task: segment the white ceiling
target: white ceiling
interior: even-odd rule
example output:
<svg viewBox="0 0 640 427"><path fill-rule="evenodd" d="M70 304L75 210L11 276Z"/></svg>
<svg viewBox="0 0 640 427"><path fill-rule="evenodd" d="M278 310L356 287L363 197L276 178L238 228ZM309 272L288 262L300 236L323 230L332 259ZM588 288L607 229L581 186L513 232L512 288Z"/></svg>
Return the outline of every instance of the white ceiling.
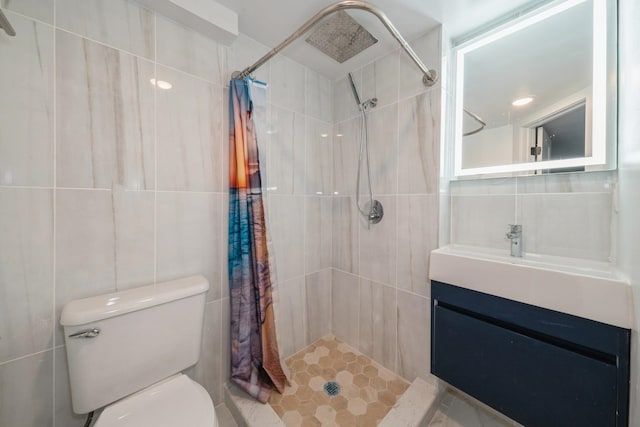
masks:
<svg viewBox="0 0 640 427"><path fill-rule="evenodd" d="M413 40L441 23L452 38L460 36L501 16L521 7L525 4L540 1L524 0L375 0L370 2L385 13L407 41ZM269 47L275 47L315 14L323 8L336 2L332 0L216 0L239 14L239 28L241 32ZM289 57L319 72L332 79L336 79L397 47L397 43L381 24L376 17L366 12L353 10L348 12L353 17L380 41L376 44L342 64L336 62L306 43L303 37L282 52Z"/></svg>

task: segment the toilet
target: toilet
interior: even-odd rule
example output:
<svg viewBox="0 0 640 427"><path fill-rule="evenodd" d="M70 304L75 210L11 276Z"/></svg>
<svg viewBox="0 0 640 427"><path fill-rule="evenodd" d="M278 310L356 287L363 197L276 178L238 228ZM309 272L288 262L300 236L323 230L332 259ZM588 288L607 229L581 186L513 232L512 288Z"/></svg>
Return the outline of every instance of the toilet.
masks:
<svg viewBox="0 0 640 427"><path fill-rule="evenodd" d="M207 390L180 371L196 364L200 354L206 293L209 287L208 281L202 276L199 275L69 302L62 311L61 322L64 329L73 411L81 415L104 407L94 427L217 427L218 423L213 404Z"/></svg>

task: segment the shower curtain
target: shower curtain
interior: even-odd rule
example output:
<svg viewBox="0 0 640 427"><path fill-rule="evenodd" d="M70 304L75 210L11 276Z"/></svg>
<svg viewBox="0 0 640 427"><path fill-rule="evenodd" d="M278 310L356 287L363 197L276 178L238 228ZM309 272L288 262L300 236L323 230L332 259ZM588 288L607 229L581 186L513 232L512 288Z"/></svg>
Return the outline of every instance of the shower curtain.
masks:
<svg viewBox="0 0 640 427"><path fill-rule="evenodd" d="M259 401L266 404L273 386L282 394L287 380L281 365L276 335L273 309L272 290L265 219L261 188L260 168L256 135L252 114L253 108L248 80L235 79L230 81L229 102L229 223L228 260L231 312L231 380Z"/></svg>

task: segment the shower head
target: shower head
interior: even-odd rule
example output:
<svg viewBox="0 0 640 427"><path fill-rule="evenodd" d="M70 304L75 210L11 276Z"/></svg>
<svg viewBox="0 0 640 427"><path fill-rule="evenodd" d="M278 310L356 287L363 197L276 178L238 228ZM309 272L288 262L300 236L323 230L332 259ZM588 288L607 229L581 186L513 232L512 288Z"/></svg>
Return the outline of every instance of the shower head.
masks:
<svg viewBox="0 0 640 427"><path fill-rule="evenodd" d="M369 32L344 11L339 11L334 14L323 22L305 41L341 64L379 41L369 33Z"/></svg>
<svg viewBox="0 0 640 427"><path fill-rule="evenodd" d="M354 97L357 105L360 106L361 104L360 98L351 73L349 71L348 76L348 77L352 91Z"/></svg>

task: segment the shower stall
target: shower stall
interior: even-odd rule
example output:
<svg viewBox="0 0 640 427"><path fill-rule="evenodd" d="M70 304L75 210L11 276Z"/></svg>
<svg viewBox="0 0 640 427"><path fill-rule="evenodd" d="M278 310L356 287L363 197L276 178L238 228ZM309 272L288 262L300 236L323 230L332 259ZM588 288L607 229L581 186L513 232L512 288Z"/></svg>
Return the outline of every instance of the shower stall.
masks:
<svg viewBox="0 0 640 427"><path fill-rule="evenodd" d="M292 383L283 394L272 393L271 408L288 425L331 421L339 425L380 424L410 385L431 392L429 368L429 310L428 253L437 247L440 104L437 72L424 66L421 56L432 65L440 62L440 28L432 29L409 45L381 11L361 1L342 1L319 12L277 47L262 55L254 64L234 73L232 78L268 79L269 112L258 141L262 140L267 159L265 195L273 246L277 285L275 300L278 339ZM279 54L288 45L309 32L306 42L341 63L375 43L381 34L372 35L344 10L370 11L399 44L397 49L333 82Z"/></svg>

